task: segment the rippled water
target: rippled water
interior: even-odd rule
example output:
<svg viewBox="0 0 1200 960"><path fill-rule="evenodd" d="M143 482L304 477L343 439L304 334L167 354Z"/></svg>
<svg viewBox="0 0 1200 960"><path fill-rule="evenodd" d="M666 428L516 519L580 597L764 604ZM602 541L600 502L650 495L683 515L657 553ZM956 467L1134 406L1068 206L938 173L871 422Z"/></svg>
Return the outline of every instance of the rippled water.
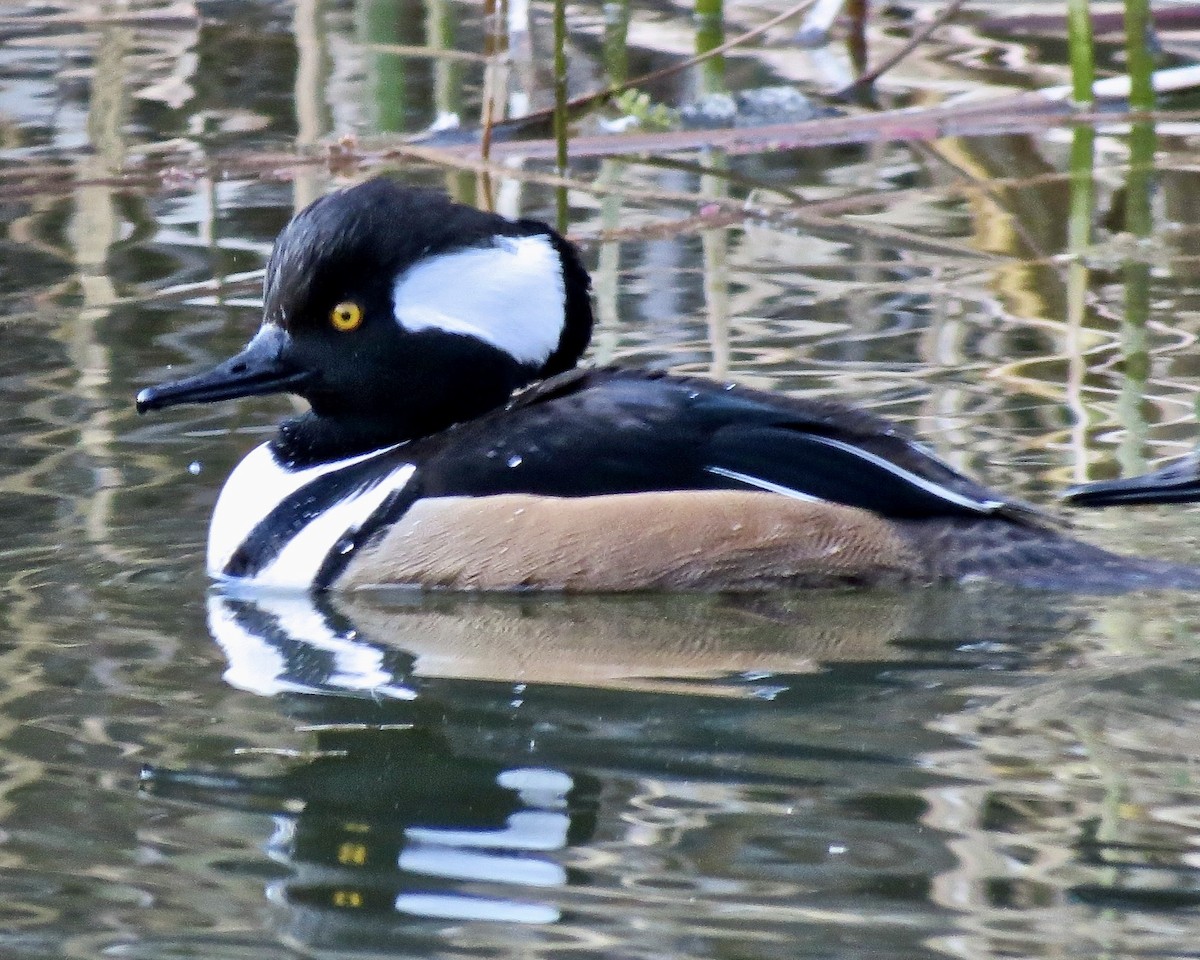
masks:
<svg viewBox="0 0 1200 960"><path fill-rule="evenodd" d="M477 6L447 3L188 2L0 4L1 397L0 566L5 633L0 651L0 955L7 957L564 956L798 957L1197 956L1200 813L1199 601L1183 595L1077 598L987 589L730 597L426 598L403 594L322 602L215 594L201 573L206 521L223 477L289 406L278 398L136 418L130 398L140 386L227 356L257 323L257 271L292 209L345 179L336 164L294 164L289 152L332 136L417 131L450 112L477 118L484 67L474 60L389 52L381 43L481 51L485 26ZM1038 503L1071 480L1135 469L1192 446L1200 292L1192 241L1200 218L1192 125L1159 127L1153 237L1136 241L1121 233L1127 141L1120 128L1100 136L1085 313L1072 327L1066 250L1068 132L859 147L578 161L571 175L624 185L624 196L571 191L570 225L596 274L601 327L592 353L867 405L909 423L949 460ZM1008 6L981 4L889 80L884 96L903 103L955 91L1043 86L1064 78L1060 37L988 22ZM697 42L688 8L635 9L623 61L603 40L621 5L572 7L572 85L589 90L624 63L630 76L682 58ZM791 25L751 52L654 88L659 100L681 104L722 82L735 89L829 78L790 45ZM1176 508L1080 517L1080 534L1111 547L1188 558L1200 547L1200 512ZM714 229L692 218L706 203L766 195L827 199L868 192L877 201L816 223L759 218ZM511 69L512 107L547 101L548 10L538 7ZM520 177L547 168L527 162L493 184L500 210L552 218L552 187ZM472 175L409 162L392 167L401 177L478 200L487 189ZM871 29L878 50L894 47L906 21L893 10ZM731 34L779 7L730 8ZM1165 32L1167 56L1187 61L1190 38ZM1121 321L1142 303L1144 331Z"/></svg>

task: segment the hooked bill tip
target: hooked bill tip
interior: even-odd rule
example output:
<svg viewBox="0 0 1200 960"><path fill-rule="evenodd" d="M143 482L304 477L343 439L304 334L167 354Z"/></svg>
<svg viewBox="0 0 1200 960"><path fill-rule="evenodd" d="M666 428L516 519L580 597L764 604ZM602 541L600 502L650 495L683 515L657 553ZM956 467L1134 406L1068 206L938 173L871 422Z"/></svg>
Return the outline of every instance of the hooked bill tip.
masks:
<svg viewBox="0 0 1200 960"><path fill-rule="evenodd" d="M145 388L138 392L135 398L135 405L138 414L143 414L158 407L157 406L154 388Z"/></svg>

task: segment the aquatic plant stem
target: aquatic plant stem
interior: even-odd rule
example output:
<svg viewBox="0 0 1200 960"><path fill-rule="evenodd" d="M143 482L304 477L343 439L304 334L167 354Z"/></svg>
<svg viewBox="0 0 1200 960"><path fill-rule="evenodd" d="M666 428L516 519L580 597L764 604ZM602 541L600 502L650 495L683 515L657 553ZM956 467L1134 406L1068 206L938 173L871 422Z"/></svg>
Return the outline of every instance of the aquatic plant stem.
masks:
<svg viewBox="0 0 1200 960"><path fill-rule="evenodd" d="M1155 127L1151 119L1136 121L1131 127L1129 137L1130 171L1127 183L1125 210L1125 228L1136 237L1150 237L1153 228L1151 207L1152 173L1156 143ZM1129 103L1132 111L1153 111L1155 107L1153 63L1150 47L1150 17L1149 0L1125 0L1126 54L1130 80Z"/></svg>
<svg viewBox="0 0 1200 960"><path fill-rule="evenodd" d="M1155 105L1155 95L1153 85L1153 58L1151 50L1151 21L1149 0L1125 0L1125 43L1128 73L1131 79L1130 104L1132 110L1152 110Z"/></svg>
<svg viewBox="0 0 1200 960"><path fill-rule="evenodd" d="M723 0L696 0L694 18L696 25L695 50L698 56L704 55L707 51L720 45L724 39L724 19ZM712 57L704 60L701 66L698 88L704 94L725 92L725 65L723 57Z"/></svg>
<svg viewBox="0 0 1200 960"><path fill-rule="evenodd" d="M1147 465L1144 452L1149 430L1143 408L1150 377L1150 352L1146 327L1151 309L1151 266L1143 257L1133 256L1123 264L1124 310L1121 327L1122 379L1117 415L1125 430L1118 452L1122 473L1127 476L1143 473ZM1156 133L1153 121L1142 119L1131 125L1129 135L1129 171L1126 183L1124 212L1125 230L1139 239L1150 238L1153 232L1152 192ZM1126 53L1130 84L1130 106L1132 110L1153 110L1155 103L1152 57L1150 47L1150 17L1149 0L1125 0Z"/></svg>
<svg viewBox="0 0 1200 960"><path fill-rule="evenodd" d="M1077 105L1091 105L1094 99L1093 86L1095 75L1093 32L1088 0L1068 0L1068 41L1072 80L1072 98Z"/></svg>
<svg viewBox="0 0 1200 960"><path fill-rule="evenodd" d="M1072 412L1072 448L1075 452L1074 479L1078 482L1087 479L1087 444L1089 419L1082 394L1086 365L1082 346L1086 315L1089 272L1084 256L1091 244L1095 186L1093 165L1094 157L1095 129L1091 126L1079 125L1074 128L1070 158L1070 187L1067 249L1071 257L1067 267L1067 338L1066 351L1068 360L1067 402Z"/></svg>

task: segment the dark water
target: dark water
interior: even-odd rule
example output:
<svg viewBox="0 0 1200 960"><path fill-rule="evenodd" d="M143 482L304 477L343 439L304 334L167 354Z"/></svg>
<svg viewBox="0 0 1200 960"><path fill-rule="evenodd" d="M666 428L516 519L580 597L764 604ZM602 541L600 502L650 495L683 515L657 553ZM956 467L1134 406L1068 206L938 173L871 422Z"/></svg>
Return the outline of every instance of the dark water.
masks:
<svg viewBox="0 0 1200 960"><path fill-rule="evenodd" d="M136 418L130 398L140 386L228 355L256 326L258 277L273 236L296 207L346 179L326 165L289 165L284 154L334 135L417 131L450 112L477 119L484 68L475 61L390 53L380 44L483 50L481 11L470 4L247 2L0 5L0 398L0 605L0 956L113 958L346 956L813 957L1182 957L1199 955L1200 601L1181 595L1078 599L989 589L726 597L550 598L365 597L325 603L213 593L201 570L207 518L224 475L290 405L278 398ZM593 353L860 403L907 422L952 462L1039 503L1069 481L1133 470L1192 445L1200 294L1192 242L1200 214L1190 126L1159 128L1151 238L1122 234L1127 139L1120 129L1100 137L1083 310L1075 324L1066 265L1068 132L726 156L699 150L667 164L633 158L579 161L571 175L625 185L624 197L571 191L571 225L596 273L601 325ZM995 4L946 34L894 81L893 98L1059 82L1063 47L1054 35L1000 33L981 19ZM572 84L579 90L676 61L697 43L690 11L658 4L634 10L626 47L611 42L620 5L572 7ZM789 27L752 52L654 88L657 100L678 105L708 90L813 80L812 63L788 45ZM1200 512L1176 508L1080 517L1080 533L1110 547L1188 558L1200 545ZM835 198L867 191L876 205L807 225L761 218L720 230L669 226L723 196ZM511 108L547 101L548 9L534 7L530 32L515 29ZM500 210L551 218L555 195L522 164L493 184ZM473 175L406 163L398 174L478 201L486 189ZM730 33L758 23L763 12L732 5ZM894 11L872 29L884 46L905 21ZM1165 35L1169 55L1187 59L1186 39Z"/></svg>

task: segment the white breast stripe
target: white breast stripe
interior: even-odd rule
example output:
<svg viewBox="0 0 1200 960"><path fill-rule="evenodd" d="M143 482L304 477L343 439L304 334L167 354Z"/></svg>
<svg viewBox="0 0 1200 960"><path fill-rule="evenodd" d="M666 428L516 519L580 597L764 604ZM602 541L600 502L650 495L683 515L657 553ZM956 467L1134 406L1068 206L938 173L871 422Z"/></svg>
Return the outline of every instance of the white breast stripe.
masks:
<svg viewBox="0 0 1200 960"><path fill-rule="evenodd" d="M406 839L415 842L467 848L515 849L528 851L541 850L545 851L565 848L570 821L566 814L547 811L521 810L508 816L505 828L493 830L426 827L408 827L404 830Z"/></svg>
<svg viewBox="0 0 1200 960"><path fill-rule="evenodd" d="M400 851L398 865L402 871L430 876L494 883L518 884L524 886L548 887L565 885L567 878L566 868L550 860L522 855L517 856L475 851L465 851L453 847L435 846L408 846Z"/></svg>
<svg viewBox="0 0 1200 960"><path fill-rule="evenodd" d="M394 901L394 910L402 914L428 918L546 925L558 922L561 918L561 911L549 904L521 902L490 897L447 893L401 892Z"/></svg>
<svg viewBox="0 0 1200 960"><path fill-rule="evenodd" d="M398 467L373 486L347 497L321 512L292 538L273 561L251 579L257 585L304 589L312 584L325 558L343 536L358 529L391 494L402 489L415 474L415 465L408 464Z"/></svg>
<svg viewBox="0 0 1200 960"><path fill-rule="evenodd" d="M331 630L306 594L262 596L253 603L277 623L282 633L293 642L331 653L335 667L326 675L308 682L290 677L288 659L270 640L246 629L238 620L227 599L214 593L208 600L209 631L225 653L228 663L224 678L231 686L268 696L283 692L323 693L331 689L359 692L405 700L415 699L415 691L396 683L396 677L383 668L381 652L372 646L340 636Z"/></svg>
<svg viewBox="0 0 1200 960"><path fill-rule="evenodd" d="M361 455L297 470L289 470L275 459L269 444L263 444L252 451L238 464L225 483L215 507L209 531L206 566L209 577L219 577L237 548L263 518L282 501L301 487L323 475L383 454L395 449L395 445Z"/></svg>
<svg viewBox="0 0 1200 960"><path fill-rule="evenodd" d="M546 235L519 237L496 237L493 246L463 250L431 257L414 265L399 278L392 293L395 319L407 330L415 332L432 329L470 336L500 348L522 363L540 364L548 358L558 344L565 321L565 284L560 256Z"/></svg>
<svg viewBox="0 0 1200 960"><path fill-rule="evenodd" d="M806 502L821 502L821 498L757 477L719 467L708 466L704 468L705 472L743 483L751 487L765 491L780 494L798 500Z"/></svg>
<svg viewBox="0 0 1200 960"><path fill-rule="evenodd" d="M1002 500L979 500L953 491L937 483L910 472L887 460L853 445L826 437L810 436L811 440L849 453L858 458L870 463L947 502L982 513L993 513L1005 505Z"/></svg>
<svg viewBox="0 0 1200 960"><path fill-rule="evenodd" d="M208 603L208 624L210 633L226 655L228 666L223 678L233 687L267 696L283 692L296 691L299 686L286 678L286 661L280 651L264 639L246 630L236 619L232 611L219 596L210 596Z"/></svg>

